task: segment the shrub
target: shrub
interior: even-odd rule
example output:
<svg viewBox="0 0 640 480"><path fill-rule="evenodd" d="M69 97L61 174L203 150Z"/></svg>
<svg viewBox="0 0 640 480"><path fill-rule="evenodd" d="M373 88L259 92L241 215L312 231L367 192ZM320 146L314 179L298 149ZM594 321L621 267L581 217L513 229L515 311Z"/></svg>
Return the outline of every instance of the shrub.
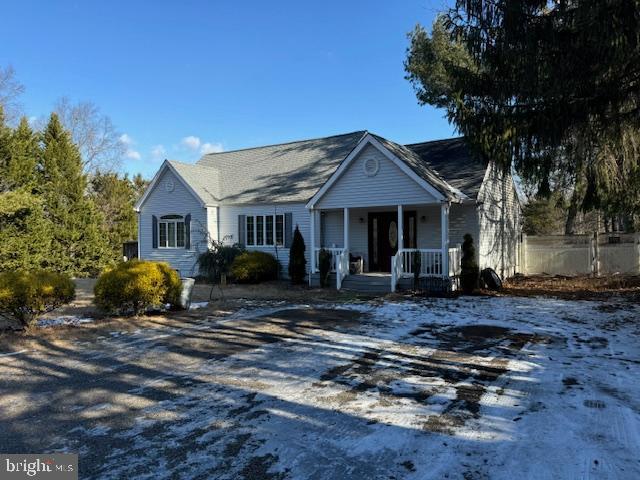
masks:
<svg viewBox="0 0 640 480"><path fill-rule="evenodd" d="M318 264L320 279L320 285L323 289L327 285L331 268L332 254L329 250L321 249L319 253Z"/></svg>
<svg viewBox="0 0 640 480"><path fill-rule="evenodd" d="M304 240L299 230L298 226L296 226L293 236L292 243L290 248L289 265L288 267L289 273L292 283L297 284L303 283L306 272L305 245Z"/></svg>
<svg viewBox="0 0 640 480"><path fill-rule="evenodd" d="M264 281L277 279L280 267L279 263L274 256L265 252L257 251L246 251L237 256L233 262L230 272L233 278L240 283L258 283Z"/></svg>
<svg viewBox="0 0 640 480"><path fill-rule="evenodd" d="M475 249L472 236L469 234L465 234L462 246L461 271L460 278L462 290L466 294L472 293L477 287L478 282L479 270L475 257Z"/></svg>
<svg viewBox="0 0 640 480"><path fill-rule="evenodd" d="M21 322L24 327L29 326L39 315L71 301L75 295L75 286L72 280L65 275L43 270L29 271L21 271L0 273L0 312L14 317Z"/></svg>
<svg viewBox="0 0 640 480"><path fill-rule="evenodd" d="M138 315L144 312L147 307L168 304L175 306L179 304L182 287L182 283L177 272L170 267L168 263L135 260L118 264L113 268L105 270L99 277L94 289L96 305L107 312L125 315L130 314Z"/></svg>
<svg viewBox="0 0 640 480"><path fill-rule="evenodd" d="M210 248L205 252L199 255L198 260L199 273L211 283L219 283L223 275L227 276L236 257L241 254L244 250L239 244L229 245L225 245L221 242L213 241Z"/></svg>

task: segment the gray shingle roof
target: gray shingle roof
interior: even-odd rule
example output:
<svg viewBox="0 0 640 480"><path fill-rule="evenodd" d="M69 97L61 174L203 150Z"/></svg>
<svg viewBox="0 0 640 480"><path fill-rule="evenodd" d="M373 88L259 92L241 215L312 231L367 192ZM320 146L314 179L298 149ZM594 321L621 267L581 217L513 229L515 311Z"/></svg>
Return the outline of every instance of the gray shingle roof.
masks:
<svg viewBox="0 0 640 480"><path fill-rule="evenodd" d="M205 204L217 204L220 199L219 192L220 188L219 175L217 170L196 164L188 164L171 160L167 160L177 172L191 187Z"/></svg>
<svg viewBox="0 0 640 480"><path fill-rule="evenodd" d="M308 201L328 179L340 163L355 147L366 132L357 131L346 134L227 152L209 154L202 157L196 165L217 170L221 180L219 197L223 203L240 204L270 202Z"/></svg>
<svg viewBox="0 0 640 480"><path fill-rule="evenodd" d="M480 158L472 153L465 141L464 137L454 138L406 145L407 148L415 152L420 158L427 165L450 185L462 192L472 199L476 199L484 178L487 166Z"/></svg>
<svg viewBox="0 0 640 480"><path fill-rule="evenodd" d="M204 155L195 165L172 161L170 163L206 204L245 204L271 202L308 201L329 178L342 162L368 132L358 131L334 136ZM472 155L463 138L457 138L413 144L404 146L372 134L383 146L407 163L410 168L450 199L469 197L475 199L483 180L486 168L485 164Z"/></svg>
<svg viewBox="0 0 640 480"><path fill-rule="evenodd" d="M433 186L449 200L461 198L464 198L465 194L451 185L429 165L427 161L411 149L376 135L372 134L380 143L397 157L404 161L414 172L427 181Z"/></svg>

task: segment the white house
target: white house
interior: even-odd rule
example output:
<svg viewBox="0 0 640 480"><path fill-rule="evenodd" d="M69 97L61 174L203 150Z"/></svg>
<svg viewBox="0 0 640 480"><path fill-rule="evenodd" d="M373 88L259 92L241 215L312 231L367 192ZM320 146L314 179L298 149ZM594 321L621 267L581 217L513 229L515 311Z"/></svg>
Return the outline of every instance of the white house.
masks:
<svg viewBox="0 0 640 480"><path fill-rule="evenodd" d="M293 229L297 226L305 239L308 270L317 273L317 255L322 247L332 252L337 287L357 287L359 279L370 277L394 290L401 280L412 275L415 256L420 255L421 276L448 280L459 271L460 245L465 232L474 237L480 268L491 267L504 277L515 274L517 266L517 245L520 232L520 206L512 176L491 162L484 163L472 155L462 137L403 146L364 130L335 136L205 155L195 165L165 160L136 206L139 222L139 258L167 261L184 276L197 275L196 257L206 249L208 239L243 244L246 248L269 252L278 258L286 274ZM361 274L353 269L357 264L363 268Z"/></svg>

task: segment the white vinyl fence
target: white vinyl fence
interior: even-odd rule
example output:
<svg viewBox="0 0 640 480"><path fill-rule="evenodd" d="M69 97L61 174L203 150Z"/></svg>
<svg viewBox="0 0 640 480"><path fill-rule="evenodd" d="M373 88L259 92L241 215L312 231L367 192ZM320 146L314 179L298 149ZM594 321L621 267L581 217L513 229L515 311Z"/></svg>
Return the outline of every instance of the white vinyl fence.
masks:
<svg viewBox="0 0 640 480"><path fill-rule="evenodd" d="M538 274L563 275L640 274L640 236L636 234L600 234L598 235L547 236L523 236L520 248L521 267L522 273L529 275Z"/></svg>

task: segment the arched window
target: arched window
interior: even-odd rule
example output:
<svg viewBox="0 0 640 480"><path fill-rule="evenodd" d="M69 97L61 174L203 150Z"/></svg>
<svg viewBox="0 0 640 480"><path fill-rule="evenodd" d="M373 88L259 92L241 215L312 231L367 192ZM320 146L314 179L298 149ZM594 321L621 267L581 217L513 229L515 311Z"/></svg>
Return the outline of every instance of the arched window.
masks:
<svg viewBox="0 0 640 480"><path fill-rule="evenodd" d="M185 220L184 216L172 214L161 216L158 225L158 248L185 248L186 236Z"/></svg>

